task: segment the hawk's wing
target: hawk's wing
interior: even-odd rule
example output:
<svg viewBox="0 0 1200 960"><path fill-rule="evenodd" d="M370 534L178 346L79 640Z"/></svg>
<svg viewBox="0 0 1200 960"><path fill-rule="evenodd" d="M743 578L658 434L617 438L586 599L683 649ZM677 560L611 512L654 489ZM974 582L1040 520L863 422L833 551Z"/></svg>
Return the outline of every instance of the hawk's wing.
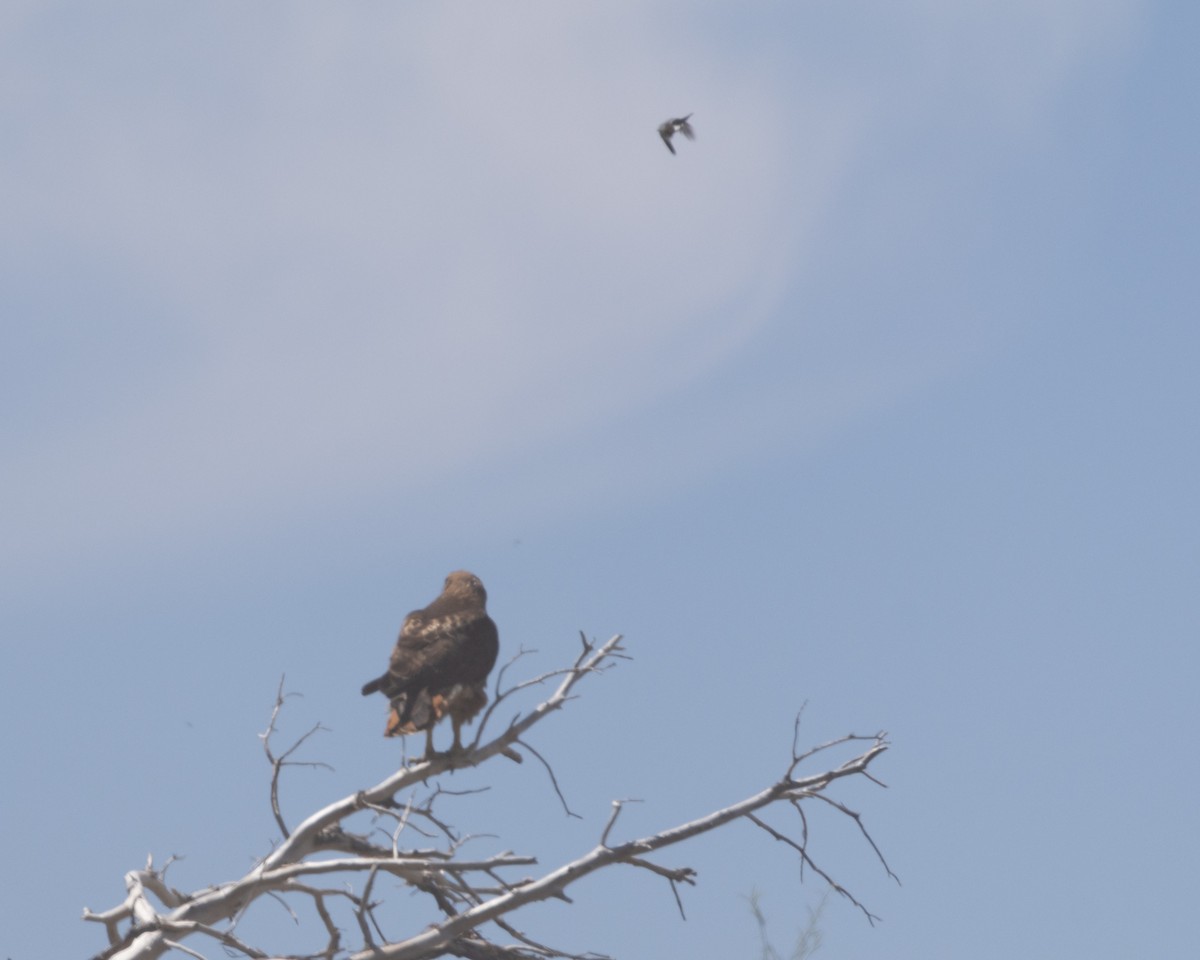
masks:
<svg viewBox="0 0 1200 960"><path fill-rule="evenodd" d="M397 696L410 686L410 681L416 678L439 638L438 620L428 620L425 609L407 614L390 657L387 672L364 685L361 692L365 696L381 690L389 699Z"/></svg>
<svg viewBox="0 0 1200 960"><path fill-rule="evenodd" d="M469 639L473 619L464 614L450 613L431 617L422 610L409 615L406 619L390 658L385 693L392 697L402 692L437 685L458 671L464 646L470 646Z"/></svg>
<svg viewBox="0 0 1200 960"><path fill-rule="evenodd" d="M493 621L482 611L451 611L435 613L424 610L408 614L392 652L387 673L363 686L364 694L381 691L390 698L424 688L438 688L459 683L474 683L484 681L494 665L498 650L498 632Z"/></svg>
<svg viewBox="0 0 1200 960"><path fill-rule="evenodd" d="M407 619L392 655L388 671L379 687L392 700L394 720L389 721L389 732L412 732L408 728L421 729L440 718L443 709L436 704L449 692L483 685L495 662L498 652L498 633L494 623L484 612L465 612Z"/></svg>

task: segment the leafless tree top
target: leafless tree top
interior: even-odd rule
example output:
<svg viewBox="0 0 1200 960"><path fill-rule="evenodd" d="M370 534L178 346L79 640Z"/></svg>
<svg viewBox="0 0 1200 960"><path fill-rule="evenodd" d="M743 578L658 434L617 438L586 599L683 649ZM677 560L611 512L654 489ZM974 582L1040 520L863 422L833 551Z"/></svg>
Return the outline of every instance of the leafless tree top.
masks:
<svg viewBox="0 0 1200 960"><path fill-rule="evenodd" d="M528 904L553 898L568 900L567 889L582 877L616 864L631 866L669 884L682 913L681 886L695 883L695 871L687 866L664 866L655 855L667 848L737 820L747 820L793 850L803 863L874 922L875 916L809 855L806 804L823 804L852 819L890 877L894 876L858 814L830 794L830 788L847 777L878 781L867 769L889 746L884 734L848 735L801 752L798 743L799 718L790 755L778 780L731 805L632 841L611 840L624 801L616 801L594 848L537 876L513 877L514 870L536 866L535 857L504 853L481 859L467 859L460 850L465 837L437 813L437 799L449 793L437 779L452 769L477 766L500 756L520 761L527 752L543 764L558 792L553 770L525 737L532 728L574 698L577 684L627 658L618 635L600 645L584 640L574 664L503 688L506 670L500 670L495 698L479 724L474 741L459 756L438 755L405 765L379 783L330 803L290 829L281 814L278 799L280 771L297 763L294 752L317 728L278 754L271 742L285 698L282 683L262 742L272 768L271 806L283 840L242 877L186 894L172 888L165 881L166 865L156 869L151 861L125 875L126 897L119 905L97 914L85 908L84 919L104 925L109 943L93 960L148 960L172 951L199 958L205 941L218 944L225 955L262 958L282 956L241 939L237 923L262 898L309 902L319 925L312 951L288 959L410 960L447 955L479 960L527 960L600 958L541 943L514 926L514 915ZM384 934L377 916L376 881L382 873L431 899L441 920L393 938ZM516 692L557 681L552 693L527 713L516 715L501 733L485 741L484 734L497 708ZM862 752L834 768L802 776L800 767L836 745L861 742ZM758 813L775 804L791 807L796 813L795 830L788 834L768 824ZM350 821L372 827L363 833L349 830Z"/></svg>

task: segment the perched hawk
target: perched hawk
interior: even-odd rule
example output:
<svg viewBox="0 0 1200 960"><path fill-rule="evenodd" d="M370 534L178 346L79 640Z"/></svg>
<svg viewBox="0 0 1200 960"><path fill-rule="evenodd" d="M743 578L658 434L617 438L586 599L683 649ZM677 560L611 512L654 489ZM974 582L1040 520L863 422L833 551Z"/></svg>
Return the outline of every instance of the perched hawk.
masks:
<svg viewBox="0 0 1200 960"><path fill-rule="evenodd" d="M677 133L681 133L689 140L695 140L695 133L688 119L694 114L689 114L681 118L667 120L658 127L658 131L669 151L674 155L676 151L671 141L672 137Z"/></svg>
<svg viewBox="0 0 1200 960"><path fill-rule="evenodd" d="M442 594L425 608L407 614L392 654L387 672L362 687L363 696L381 691L389 698L391 707L384 736L406 735L422 730L426 731L426 758L433 756L432 728L448 713L455 733L451 753L462 751L460 727L471 719L487 704L486 681L498 655L498 630L486 611L486 592L480 580L468 571L454 571L447 576Z"/></svg>

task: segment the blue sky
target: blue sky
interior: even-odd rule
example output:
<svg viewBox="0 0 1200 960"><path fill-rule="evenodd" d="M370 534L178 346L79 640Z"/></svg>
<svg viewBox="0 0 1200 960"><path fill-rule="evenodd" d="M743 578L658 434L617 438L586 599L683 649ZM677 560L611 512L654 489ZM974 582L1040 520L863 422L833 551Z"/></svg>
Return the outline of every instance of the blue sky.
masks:
<svg viewBox="0 0 1200 960"><path fill-rule="evenodd" d="M94 954L103 932L77 917L120 901L124 871L179 853L169 879L186 890L238 876L273 838L260 733L282 673L293 691L284 733L327 725L309 752L335 771L294 771L284 787L291 820L394 770L397 749L379 737L383 708L356 693L382 666L404 613L434 597L446 572L466 566L485 580L505 651L536 647L530 672L573 657L578 635L625 634L632 657L534 736L583 821L567 820L535 765L459 777L496 790L454 809L456 823L550 864L592 846L615 798L642 797L621 819L630 836L674 824L762 788L786 766L794 712L804 702L807 741L887 728L896 744L877 769L891 788L850 791L904 886L895 887L844 823L821 822L813 852L884 920L872 929L844 902L826 906L822 955L863 958L1187 955L1200 827L1188 733L1197 705L1199 234L1196 7L1129 0L888 3L84 4L17 2L0 12L0 463L3 782L0 819L10 892L0 900L1 951L13 960ZM822 893L766 835L741 826L663 858L701 870L685 924L654 877L617 873L579 886L575 904L542 906L523 925L553 943L635 958L756 956L756 931L744 898L756 889L782 946ZM654 127L690 110L698 135L670 157Z"/></svg>

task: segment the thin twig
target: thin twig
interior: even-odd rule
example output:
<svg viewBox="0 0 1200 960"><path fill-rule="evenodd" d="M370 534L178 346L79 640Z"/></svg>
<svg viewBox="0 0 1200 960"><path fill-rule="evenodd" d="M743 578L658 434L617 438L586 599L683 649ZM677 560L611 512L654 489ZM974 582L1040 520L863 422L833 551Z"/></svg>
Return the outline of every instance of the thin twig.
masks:
<svg viewBox="0 0 1200 960"><path fill-rule="evenodd" d="M571 810L560 787L556 776L552 767L542 754L525 741L518 741L524 749L528 750L532 754L541 762L549 777L552 785L566 815L578 819L583 819L580 815Z"/></svg>
<svg viewBox="0 0 1200 960"><path fill-rule="evenodd" d="M319 723L303 735L277 758L271 748L271 737L277 730L277 720L287 697L300 696L299 693L284 694L285 675L281 675L276 697L267 729L260 736L267 757L272 766L272 775L270 787L270 796L272 812L283 837L287 839L290 833L282 816L279 801L279 779L284 766L306 766L316 768L333 769L330 765L319 761L304 762L298 761L289 761L289 757L314 734L326 728Z"/></svg>

